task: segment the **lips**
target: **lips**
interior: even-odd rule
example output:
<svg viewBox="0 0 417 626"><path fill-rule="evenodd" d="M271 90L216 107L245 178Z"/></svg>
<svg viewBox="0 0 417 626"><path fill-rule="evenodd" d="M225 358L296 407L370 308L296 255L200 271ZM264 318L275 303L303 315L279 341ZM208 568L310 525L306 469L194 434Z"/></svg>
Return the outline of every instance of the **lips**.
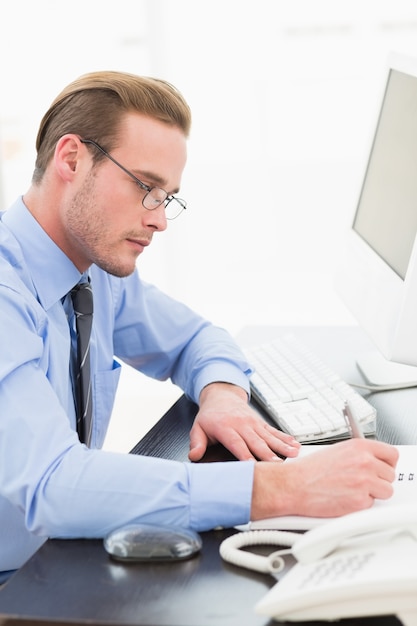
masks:
<svg viewBox="0 0 417 626"><path fill-rule="evenodd" d="M151 243L151 240L147 239L137 239L133 238L129 237L131 238L127 238L127 241L139 247L145 248L146 247Z"/></svg>

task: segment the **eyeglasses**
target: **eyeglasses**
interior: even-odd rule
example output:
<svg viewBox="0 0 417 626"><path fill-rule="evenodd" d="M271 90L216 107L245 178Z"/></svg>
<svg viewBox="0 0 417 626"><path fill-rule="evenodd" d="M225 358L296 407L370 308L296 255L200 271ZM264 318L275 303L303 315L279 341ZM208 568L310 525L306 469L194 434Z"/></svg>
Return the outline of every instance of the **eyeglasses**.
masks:
<svg viewBox="0 0 417 626"><path fill-rule="evenodd" d="M95 141L87 139L81 139L82 143L92 145L116 165L136 182L140 189L146 192L142 200L142 205L148 210L154 210L164 203L166 218L172 220L179 216L182 211L186 209L187 205L185 201L173 195L169 195L166 191L158 187L150 187L144 183L115 159Z"/></svg>

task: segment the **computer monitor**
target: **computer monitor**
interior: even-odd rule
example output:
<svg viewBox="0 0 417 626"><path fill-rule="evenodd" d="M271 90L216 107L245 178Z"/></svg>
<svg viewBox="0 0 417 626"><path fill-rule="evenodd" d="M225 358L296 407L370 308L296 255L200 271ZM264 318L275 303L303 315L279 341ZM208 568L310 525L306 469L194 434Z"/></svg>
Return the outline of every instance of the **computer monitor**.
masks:
<svg viewBox="0 0 417 626"><path fill-rule="evenodd" d="M344 259L335 281L336 289L360 325L373 341L376 349L368 354L358 355L358 365L369 383L399 386L417 381L417 117L417 59L391 54L388 60L388 75L377 124L353 221L349 232Z"/></svg>

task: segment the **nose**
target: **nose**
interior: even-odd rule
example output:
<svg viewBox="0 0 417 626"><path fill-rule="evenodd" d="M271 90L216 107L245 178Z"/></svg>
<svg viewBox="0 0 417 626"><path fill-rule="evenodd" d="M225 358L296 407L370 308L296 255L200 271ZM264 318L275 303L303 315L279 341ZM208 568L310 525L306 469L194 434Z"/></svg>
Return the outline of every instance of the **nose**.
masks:
<svg viewBox="0 0 417 626"><path fill-rule="evenodd" d="M144 213L143 220L146 226L155 230L156 231L162 231L166 230L167 226L167 221L164 204L163 203L156 208L152 210L144 209Z"/></svg>

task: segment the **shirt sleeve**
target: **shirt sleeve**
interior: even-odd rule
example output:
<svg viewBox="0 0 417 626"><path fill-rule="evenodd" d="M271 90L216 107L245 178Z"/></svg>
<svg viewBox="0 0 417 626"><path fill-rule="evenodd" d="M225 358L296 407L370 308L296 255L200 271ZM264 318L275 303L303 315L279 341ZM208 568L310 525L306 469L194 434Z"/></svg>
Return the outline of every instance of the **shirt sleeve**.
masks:
<svg viewBox="0 0 417 626"><path fill-rule="evenodd" d="M36 535L62 537L100 537L118 526L135 521L176 524L204 531L217 525L230 526L247 522L249 518L254 465L250 462L233 462L196 464L89 449L82 445L68 423L47 382L32 364L25 375L23 369L10 375L6 400L7 419L2 421L1 451L2 463L0 486L2 495L24 513L26 528ZM11 400L20 391L20 401ZM22 381L27 389L22 393ZM29 378L34 382L28 387Z"/></svg>
<svg viewBox="0 0 417 626"><path fill-rule="evenodd" d="M0 476L1 495L23 512L27 530L38 535L48 537L100 537L120 525L137 521L156 523L176 524L200 530L206 530L220 525L229 527L249 521L254 466L252 462L233 462L197 464L89 449L79 442L55 396L47 380L32 363L9 375L6 394L2 394L2 407L6 409L6 419L2 419L1 447L2 469Z"/></svg>
<svg viewBox="0 0 417 626"><path fill-rule="evenodd" d="M116 323L114 335L115 354L124 361L148 375L161 380L169 378L184 391L189 398L197 402L202 388L212 382L228 382L240 386L250 393L249 378L252 371L242 352L230 334L224 329L214 325L197 314L187 306L170 297L152 285L142 282L136 273L123 281L117 301Z"/></svg>

